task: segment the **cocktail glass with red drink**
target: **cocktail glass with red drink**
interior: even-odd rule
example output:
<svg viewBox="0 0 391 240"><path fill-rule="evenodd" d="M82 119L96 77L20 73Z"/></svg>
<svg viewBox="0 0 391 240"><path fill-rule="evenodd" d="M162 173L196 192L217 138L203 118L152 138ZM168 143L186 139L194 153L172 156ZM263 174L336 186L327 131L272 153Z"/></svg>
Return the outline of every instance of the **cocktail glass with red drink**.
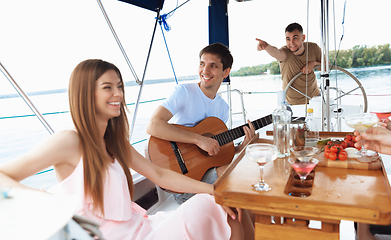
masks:
<svg viewBox="0 0 391 240"><path fill-rule="evenodd" d="M383 122L385 122L389 121L389 117L391 116L391 106L387 105L378 105L370 108L370 112L376 114L379 120Z"/></svg>
<svg viewBox="0 0 391 240"><path fill-rule="evenodd" d="M308 187L305 183L305 181L307 177L319 162L317 158L312 158L309 160L300 160L297 158L292 157L288 159L289 162L300 178L301 184L301 186L306 187ZM308 196L305 192L301 192L297 195L300 197L306 197ZM294 186L297 187L301 187L297 185L296 185Z"/></svg>

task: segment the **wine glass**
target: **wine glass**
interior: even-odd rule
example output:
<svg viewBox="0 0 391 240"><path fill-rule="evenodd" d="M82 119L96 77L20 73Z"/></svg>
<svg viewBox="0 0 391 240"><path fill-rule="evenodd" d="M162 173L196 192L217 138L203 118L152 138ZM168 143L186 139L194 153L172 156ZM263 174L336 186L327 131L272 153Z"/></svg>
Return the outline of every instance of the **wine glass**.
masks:
<svg viewBox="0 0 391 240"><path fill-rule="evenodd" d="M294 169L300 178L301 182L301 186L294 185L297 187L307 187L304 182L309 174L319 162L318 159L314 158L304 161L305 160L300 160L297 158L289 158L288 160L291 165ZM300 192L300 197L307 197L307 194L303 192Z"/></svg>
<svg viewBox="0 0 391 240"><path fill-rule="evenodd" d="M345 117L345 122L349 127L353 128L359 132L361 134L365 132L368 129L372 127L377 123L378 119L376 114L372 113L358 113L360 114L356 114ZM371 156L375 154L376 154L376 152L369 150L367 150L364 146L364 144L361 144L362 146L361 150L356 152L356 154L363 156Z"/></svg>
<svg viewBox="0 0 391 240"><path fill-rule="evenodd" d="M255 162L258 163L260 170L260 179L258 183L255 183L251 185L253 190L261 192L271 190L271 187L264 181L263 176L264 165L268 162L272 161L276 159L278 154L278 151L276 146L270 144L256 143L257 144L252 144L246 147L246 155L250 160Z"/></svg>

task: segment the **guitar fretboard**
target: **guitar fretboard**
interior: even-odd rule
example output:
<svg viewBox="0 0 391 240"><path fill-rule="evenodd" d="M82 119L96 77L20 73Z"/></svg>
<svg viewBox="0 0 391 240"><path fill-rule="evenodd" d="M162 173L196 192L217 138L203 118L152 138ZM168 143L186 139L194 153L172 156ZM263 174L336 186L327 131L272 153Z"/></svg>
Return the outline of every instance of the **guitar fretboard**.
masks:
<svg viewBox="0 0 391 240"><path fill-rule="evenodd" d="M243 129L244 125L248 127L248 123L241 126L237 127L233 129L219 134L212 137L214 139L218 141L220 146L224 145L236 139L245 135L245 133ZM255 129L256 130L272 123L272 116L271 114L267 116L256 120L252 122L253 125Z"/></svg>

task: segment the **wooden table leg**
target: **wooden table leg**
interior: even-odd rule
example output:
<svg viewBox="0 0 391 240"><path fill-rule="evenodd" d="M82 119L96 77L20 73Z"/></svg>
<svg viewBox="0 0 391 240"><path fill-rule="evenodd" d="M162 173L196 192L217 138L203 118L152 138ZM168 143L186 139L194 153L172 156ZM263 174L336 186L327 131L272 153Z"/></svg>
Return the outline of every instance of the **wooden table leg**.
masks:
<svg viewBox="0 0 391 240"><path fill-rule="evenodd" d="M322 221L322 225L321 229L317 229L309 228L309 220L305 220L293 218L284 218L284 222L282 225L280 222L274 223L271 221L272 217L268 215L256 214L255 231L255 239L269 240L285 239L298 240L309 239L326 240L339 240L339 221L331 222L333 223Z"/></svg>

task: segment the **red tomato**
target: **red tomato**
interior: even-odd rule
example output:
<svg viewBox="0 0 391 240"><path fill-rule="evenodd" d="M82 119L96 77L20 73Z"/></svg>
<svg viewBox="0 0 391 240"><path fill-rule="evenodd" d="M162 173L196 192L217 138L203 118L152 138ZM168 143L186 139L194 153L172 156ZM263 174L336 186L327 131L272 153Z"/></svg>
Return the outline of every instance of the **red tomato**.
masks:
<svg viewBox="0 0 391 240"><path fill-rule="evenodd" d="M346 135L345 139L349 141L352 141L352 135L348 134L350 135Z"/></svg>
<svg viewBox="0 0 391 240"><path fill-rule="evenodd" d="M330 152L329 157L329 159L335 161L337 158L337 153L335 152Z"/></svg>
<svg viewBox="0 0 391 240"><path fill-rule="evenodd" d="M347 159L347 152L343 150L339 153L338 158L339 160L344 161Z"/></svg>
<svg viewBox="0 0 391 240"><path fill-rule="evenodd" d="M355 142L351 141L348 143L348 147L354 147L354 143Z"/></svg>
<svg viewBox="0 0 391 240"><path fill-rule="evenodd" d="M341 143L343 142L338 140L334 142L333 146L340 147L341 147Z"/></svg>
<svg viewBox="0 0 391 240"><path fill-rule="evenodd" d="M324 156L327 158L329 158L330 150L327 151L326 149L324 152Z"/></svg>
<svg viewBox="0 0 391 240"><path fill-rule="evenodd" d="M332 145L333 143L333 141L329 141L328 140L327 145Z"/></svg>
<svg viewBox="0 0 391 240"><path fill-rule="evenodd" d="M348 144L349 143L343 142L342 141L341 145L343 149L347 148Z"/></svg>
<svg viewBox="0 0 391 240"><path fill-rule="evenodd" d="M331 152L336 153L338 152L338 147L336 146L332 146L330 149Z"/></svg>
<svg viewBox="0 0 391 240"><path fill-rule="evenodd" d="M354 142L358 142L356 140L356 136L352 136L352 141Z"/></svg>
<svg viewBox="0 0 391 240"><path fill-rule="evenodd" d="M325 148L325 152L326 150L330 151L330 147L332 147L330 145L326 145Z"/></svg>

